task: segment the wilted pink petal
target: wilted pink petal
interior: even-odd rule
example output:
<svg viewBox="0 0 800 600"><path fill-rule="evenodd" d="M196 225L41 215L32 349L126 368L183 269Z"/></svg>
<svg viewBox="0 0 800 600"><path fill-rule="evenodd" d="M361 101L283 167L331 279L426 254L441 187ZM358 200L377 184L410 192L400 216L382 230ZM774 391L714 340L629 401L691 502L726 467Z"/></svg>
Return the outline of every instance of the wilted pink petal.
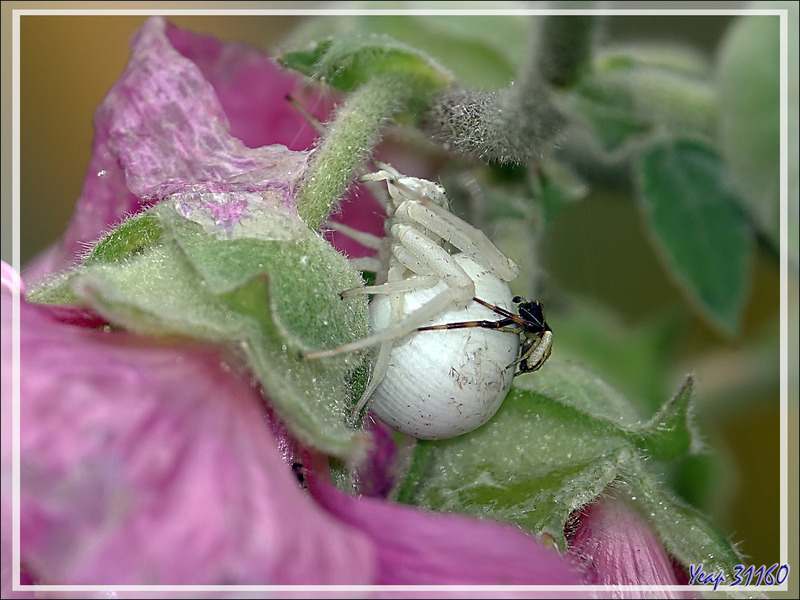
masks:
<svg viewBox="0 0 800 600"><path fill-rule="evenodd" d="M312 493L325 508L344 522L363 531L374 543L378 553L377 583L385 585L578 585L584 582L572 563L519 529L493 521L483 521L461 516L427 512L377 499L350 497L323 483L312 479L309 484Z"/></svg>
<svg viewBox="0 0 800 600"><path fill-rule="evenodd" d="M228 368L218 352L184 344L160 344L125 333L94 331L55 322L45 311L22 302L21 433L21 517L22 561L40 584L259 584L368 583L374 580L374 559L369 539L325 514L301 489L290 469L282 462L265 417L259 393L233 363ZM10 395L9 293L3 292L3 415L7 415ZM7 453L9 420L3 419L3 494L4 520L10 491ZM4 547L11 532L3 526Z"/></svg>
<svg viewBox="0 0 800 600"><path fill-rule="evenodd" d="M70 226L64 238L56 265L66 266L72 263L99 234L124 216L141 210L145 202L198 183L213 191L262 190L280 180L288 188L301 177L307 161L307 153L290 151L279 145L250 148L230 133L229 119L213 86L197 65L174 48L166 32L167 25L163 18L153 17L144 23L132 39L132 55L124 71L95 113L95 138L86 180ZM238 44L216 54L198 52L206 72L215 72L218 88L226 92L227 103L230 108L234 101L228 96L234 89L243 94L247 74L278 75L274 69L265 70L266 55L256 61L254 51ZM246 106L238 106L234 112L237 133L250 130L255 119L260 123L258 141L273 143L257 102L264 101L270 88L285 102L286 76L274 81L251 82L260 92ZM213 58L246 70L243 74L228 73L229 80L240 82L233 88L228 88L218 75L222 65L213 64ZM186 52L193 48L192 35L170 27L170 35L180 41ZM291 121L297 129L303 124L299 114ZM197 48L209 47L208 39L197 41ZM237 59L237 52L246 52L245 56ZM219 189L211 189L214 181Z"/></svg>
<svg viewBox="0 0 800 600"><path fill-rule="evenodd" d="M251 148L273 144L282 144L293 150L305 150L311 148L318 134L299 112L285 99L288 94L294 95L319 118L325 119L333 107L333 99L318 92L314 96L301 88L303 78L278 66L275 61L259 49L234 42L221 42L214 38L183 30L167 22L166 33L174 48L197 65L206 80L212 85L230 123L230 133Z"/></svg>
<svg viewBox="0 0 800 600"><path fill-rule="evenodd" d="M580 521L570 547L570 553L584 565L592 584L603 585L615 585L676 586L684 583L676 578L671 561L652 529L644 519L623 500L608 495L585 507L580 517ZM649 597L683 598L699 596L680 592L658 591L648 592ZM642 598L642 591L618 589L611 592L611 597L628 598Z"/></svg>
<svg viewBox="0 0 800 600"><path fill-rule="evenodd" d="M374 417L372 413L368 412L364 419L364 429L369 432L372 439L372 444L367 458L357 471L359 493L364 496L384 498L389 494L395 482L397 463L397 446L390 428Z"/></svg>

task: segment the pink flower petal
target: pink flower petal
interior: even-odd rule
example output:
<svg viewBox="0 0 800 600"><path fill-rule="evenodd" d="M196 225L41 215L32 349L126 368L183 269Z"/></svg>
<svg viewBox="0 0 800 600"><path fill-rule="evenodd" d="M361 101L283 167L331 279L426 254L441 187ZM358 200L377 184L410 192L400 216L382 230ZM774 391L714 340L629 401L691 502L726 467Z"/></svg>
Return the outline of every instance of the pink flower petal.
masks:
<svg viewBox="0 0 800 600"><path fill-rule="evenodd" d="M454 515L432 513L367 497L356 498L350 497L321 482L310 479L309 486L313 494L325 508L344 522L363 531L373 541L378 552L378 584L389 585L579 585L584 582L574 564L519 529L493 521L485 521Z"/></svg>
<svg viewBox="0 0 800 600"><path fill-rule="evenodd" d="M375 417L372 413L368 412L364 420L365 430L371 435L372 443L367 458L357 471L359 493L364 496L383 498L387 497L395 483L398 457L397 446L391 429Z"/></svg>
<svg viewBox="0 0 800 600"><path fill-rule="evenodd" d="M213 86L196 64L173 47L163 18L153 17L144 23L132 39L132 54L125 71L109 92L95 114L95 140L83 190L56 264L63 267L73 263L84 251L85 246L126 215L140 211L145 203L201 182L209 191L258 190L269 188L279 181L290 189L302 176L308 157L307 152L293 152L280 145L250 148L230 133L228 117ZM286 76L280 76L274 68L264 69L268 58L242 46L218 47L218 53L198 51L211 45L207 38L193 41L191 35L171 27L170 35L180 42L185 51L196 49L206 72L213 72L220 89L225 91L228 107L233 105L232 92L244 93L247 76L276 77L275 81L258 81L259 94L248 103L235 109L237 132L252 131L255 119L259 133L249 141L273 143L284 134L271 135L270 114L259 117L261 109L256 102L265 100L270 90L285 103ZM240 82L231 87L219 77L225 66L242 68L243 72L228 73L228 82ZM303 118L298 114L289 122L280 126L300 128ZM243 115L252 114L251 120L246 120Z"/></svg>
<svg viewBox="0 0 800 600"><path fill-rule="evenodd" d="M603 497L586 507L580 516L580 521L570 547L570 553L586 566L591 583L599 585L681 585L674 573L672 562L650 526L636 511L623 500L610 496ZM614 598L640 598L643 592L620 589L611 593ZM664 591L657 597L674 598L694 598L698 595Z"/></svg>
<svg viewBox="0 0 800 600"><path fill-rule="evenodd" d="M302 88L303 78L278 66L273 59L260 50L233 42L222 43L214 38L179 29L168 23L165 31L174 48L197 65L206 80L212 85L230 123L230 133L251 148L272 144L282 144L293 150L305 150L312 147L317 136L316 131L287 100L286 96L291 94L311 109L318 118L325 119L333 107L333 98L318 92L313 95Z"/></svg>
<svg viewBox="0 0 800 600"><path fill-rule="evenodd" d="M374 555L368 538L331 518L301 489L290 469L282 462L268 424L259 394L235 364L227 364L220 353L184 344L160 344L120 332L98 332L51 321L47 313L22 302L21 451L21 520L22 560L38 582L58 584L353 584L374 582ZM10 401L9 293L3 292L3 412L6 417ZM8 436L9 419L3 418L3 482L9 481ZM11 491L4 482L2 493L4 510ZM11 533L3 526L4 545Z"/></svg>

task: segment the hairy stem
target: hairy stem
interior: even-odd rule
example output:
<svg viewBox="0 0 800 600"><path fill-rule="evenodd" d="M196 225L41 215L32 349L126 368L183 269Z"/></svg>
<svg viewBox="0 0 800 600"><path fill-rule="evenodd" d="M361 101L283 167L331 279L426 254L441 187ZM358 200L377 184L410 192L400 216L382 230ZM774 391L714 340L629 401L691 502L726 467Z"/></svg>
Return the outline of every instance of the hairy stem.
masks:
<svg viewBox="0 0 800 600"><path fill-rule="evenodd" d="M568 87L577 81L581 75L590 68L591 55L598 21L598 17L591 15L554 15L548 17L542 26L535 54L536 58L535 67L544 80L557 87Z"/></svg>
<svg viewBox="0 0 800 600"><path fill-rule="evenodd" d="M328 215L334 210L347 186L354 170L367 156L380 139L380 129L395 113L409 102L408 93L396 76L386 75L368 80L350 95L346 103L338 110L323 142L315 151L315 158L298 196L297 206L300 215L310 227L317 229Z"/></svg>
<svg viewBox="0 0 800 600"><path fill-rule="evenodd" d="M558 107L552 88L570 83L589 66L594 20L589 17L548 17L532 37L531 50L514 83L504 89L487 91L453 88L446 90L436 97L424 120L426 131L447 149L475 157L487 162L525 164L544 155L558 143L565 119Z"/></svg>

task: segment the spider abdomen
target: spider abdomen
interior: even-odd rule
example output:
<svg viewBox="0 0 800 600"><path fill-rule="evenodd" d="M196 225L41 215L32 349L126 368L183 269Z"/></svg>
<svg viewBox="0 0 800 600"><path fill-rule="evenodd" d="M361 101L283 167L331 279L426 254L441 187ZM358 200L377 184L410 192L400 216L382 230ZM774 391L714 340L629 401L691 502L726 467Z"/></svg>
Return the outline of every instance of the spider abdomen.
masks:
<svg viewBox="0 0 800 600"><path fill-rule="evenodd" d="M371 398L370 409L393 429L420 439L443 439L457 436L477 428L489 420L500 406L512 383L515 368L509 368L519 354L519 334L474 328L427 331L415 331L394 342L386 374ZM467 257L460 254L453 257L474 282L476 295L508 310L513 310L512 296L507 284ZM472 301L464 308L455 307L441 313L426 326L473 320L492 319L496 316L492 311ZM370 309L373 331L377 332L387 327L392 319L389 296L380 295L373 298ZM423 305L438 293L447 289L447 284L441 280L436 286L404 293L405 315Z"/></svg>

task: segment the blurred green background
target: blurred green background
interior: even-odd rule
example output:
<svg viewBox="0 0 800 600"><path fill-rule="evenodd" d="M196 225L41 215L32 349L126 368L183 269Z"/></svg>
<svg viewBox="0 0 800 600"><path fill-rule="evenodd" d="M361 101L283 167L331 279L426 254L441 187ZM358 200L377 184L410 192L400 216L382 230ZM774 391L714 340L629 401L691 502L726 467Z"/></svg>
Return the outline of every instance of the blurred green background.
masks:
<svg viewBox="0 0 800 600"><path fill-rule="evenodd" d="M698 461L686 469L713 483L714 496L693 499L739 546L752 565L779 562L780 450L778 313L780 273L775 257L759 249L754 262L752 291L745 314L742 335L730 341L694 317L667 322L664 328L681 327L670 352L677 357L667 377L669 389L676 391L686 373L693 372L696 379L697 414L705 441L719 459L713 463ZM24 16L21 20L20 60L21 80L21 256L23 265L63 234L80 191L91 148L93 111L124 68L128 55L128 39L146 16ZM594 310L614 312L619 336L609 333L608 344L635 344L638 336L680 300L680 292L660 267L659 258L649 244L636 206L629 200L606 194L595 194L564 209L548 230L540 248L550 287L586 303L588 319ZM670 40L711 55L734 17L726 16L650 16L642 17L611 17L606 35L610 40ZM179 27L269 49L279 46L305 18L300 16L180 16L168 17ZM797 521L797 396L790 396L790 528L796 545ZM3 221L10 214L7 157L4 146ZM796 272L789 284L789 307L797 315ZM4 224L3 259L10 261L10 241ZM547 317L558 333L559 308L556 304ZM581 331L573 314L574 333L564 326L564 339ZM602 364L589 365L615 383ZM8 27L8 3L4 3L3 27ZM44 8L46 3L27 3L28 8ZM304 9L327 4L308 2ZM225 8L236 8L238 3L226 3Z"/></svg>

